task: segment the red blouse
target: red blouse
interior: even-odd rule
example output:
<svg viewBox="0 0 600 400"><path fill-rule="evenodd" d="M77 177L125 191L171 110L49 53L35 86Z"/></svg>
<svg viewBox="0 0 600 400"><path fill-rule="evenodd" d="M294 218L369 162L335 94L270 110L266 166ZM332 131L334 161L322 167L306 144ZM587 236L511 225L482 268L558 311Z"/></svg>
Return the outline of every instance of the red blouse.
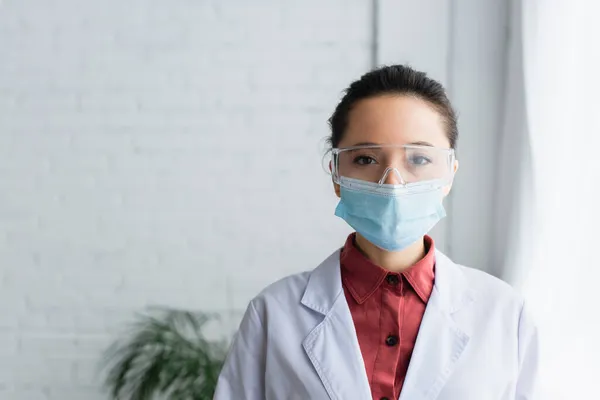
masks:
<svg viewBox="0 0 600 400"><path fill-rule="evenodd" d="M435 260L434 243L431 237L425 236L426 254L424 258L402 273L392 273L370 262L354 244L355 233L348 237L340 256L342 280L345 294L353 319L373 398L379 400L398 399L402 388L425 309L434 286L434 270Z"/></svg>

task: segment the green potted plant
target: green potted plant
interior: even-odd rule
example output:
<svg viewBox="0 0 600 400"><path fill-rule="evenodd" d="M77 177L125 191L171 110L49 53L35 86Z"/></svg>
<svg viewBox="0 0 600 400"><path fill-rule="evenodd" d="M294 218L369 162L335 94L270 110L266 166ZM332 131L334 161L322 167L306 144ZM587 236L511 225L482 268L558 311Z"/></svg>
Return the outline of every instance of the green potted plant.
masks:
<svg viewBox="0 0 600 400"><path fill-rule="evenodd" d="M203 333L203 328L214 316L206 314L166 308L168 309L155 309L139 316L128 335L124 338L115 342L106 352L103 365L107 370L105 384L113 400L150 400L154 399L199 400L212 399L220 370L226 354L226 346L224 342L207 341Z"/></svg>

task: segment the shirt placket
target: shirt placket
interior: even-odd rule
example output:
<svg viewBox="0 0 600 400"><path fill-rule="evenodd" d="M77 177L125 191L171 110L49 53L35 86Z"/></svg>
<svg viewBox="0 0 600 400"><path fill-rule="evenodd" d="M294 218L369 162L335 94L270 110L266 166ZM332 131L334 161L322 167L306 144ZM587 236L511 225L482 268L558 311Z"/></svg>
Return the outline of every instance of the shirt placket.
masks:
<svg viewBox="0 0 600 400"><path fill-rule="evenodd" d="M400 322L402 321L403 302L404 280L401 275L391 273L386 276L385 286L381 298L382 303L381 308L378 352L373 373L373 389L377 388L377 390L373 390L374 399L381 400L386 400L397 399L398 395L395 388L396 376L396 371L400 354L401 328Z"/></svg>

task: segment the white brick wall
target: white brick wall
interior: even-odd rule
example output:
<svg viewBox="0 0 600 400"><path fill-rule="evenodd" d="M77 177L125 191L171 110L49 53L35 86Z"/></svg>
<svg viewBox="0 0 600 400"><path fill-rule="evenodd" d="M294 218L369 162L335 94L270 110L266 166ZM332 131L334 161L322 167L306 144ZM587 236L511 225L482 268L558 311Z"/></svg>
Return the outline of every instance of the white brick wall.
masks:
<svg viewBox="0 0 600 400"><path fill-rule="evenodd" d="M96 365L101 352L132 313L151 303L222 312L227 318L212 334L230 334L249 298L270 281L289 273L310 268L342 242L348 229L332 215L336 200L320 163L327 118L344 86L370 66L370 2L362 0L245 1L169 0L4 0L0 5L0 400L39 400L102 399Z"/></svg>

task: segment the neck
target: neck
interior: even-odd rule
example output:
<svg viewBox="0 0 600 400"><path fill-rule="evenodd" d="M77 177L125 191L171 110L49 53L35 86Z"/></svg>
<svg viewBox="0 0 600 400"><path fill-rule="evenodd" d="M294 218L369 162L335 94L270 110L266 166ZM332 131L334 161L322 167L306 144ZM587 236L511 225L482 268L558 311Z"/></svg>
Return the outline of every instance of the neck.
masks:
<svg viewBox="0 0 600 400"><path fill-rule="evenodd" d="M425 256L426 252L424 239L419 240L401 251L395 252L384 250L374 245L357 233L356 235L355 244L365 255L370 260L374 263L387 270L394 272L402 272L411 267Z"/></svg>

